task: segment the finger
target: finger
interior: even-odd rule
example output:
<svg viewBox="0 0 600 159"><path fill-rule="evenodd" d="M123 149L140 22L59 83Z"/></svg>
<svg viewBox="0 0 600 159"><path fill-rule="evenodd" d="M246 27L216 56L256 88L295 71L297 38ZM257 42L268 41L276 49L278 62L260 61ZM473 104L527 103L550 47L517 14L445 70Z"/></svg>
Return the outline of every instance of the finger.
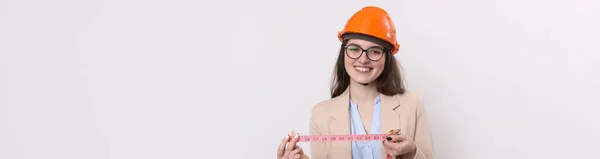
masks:
<svg viewBox="0 0 600 159"><path fill-rule="evenodd" d="M394 156L396 156L395 152L396 150L397 142L396 144L391 142L387 142L383 144L384 149L386 153L386 154Z"/></svg>
<svg viewBox="0 0 600 159"><path fill-rule="evenodd" d="M295 149L288 154L289 156L289 158L295 158L295 156L298 156L299 158L301 149L299 147Z"/></svg>
<svg viewBox="0 0 600 159"><path fill-rule="evenodd" d="M400 129L391 129L389 132L390 135L399 135L400 133Z"/></svg>
<svg viewBox="0 0 600 159"><path fill-rule="evenodd" d="M395 156L397 152L401 150L401 145L399 143L389 142L391 141L387 141L383 143L383 147L384 147L386 153L390 155Z"/></svg>
<svg viewBox="0 0 600 159"><path fill-rule="evenodd" d="M390 135L401 135L399 134L400 130L400 129L392 129L387 133ZM393 139L389 137L387 137L387 141L385 139L384 142L391 141Z"/></svg>
<svg viewBox="0 0 600 159"><path fill-rule="evenodd" d="M294 148L295 146L296 148L296 143L298 140L298 134L293 132L292 133L293 136L289 136L291 137L291 141L290 142L287 146L289 148L286 148L285 152L289 154L289 152L291 152Z"/></svg>
<svg viewBox="0 0 600 159"><path fill-rule="evenodd" d="M298 150L298 154L304 154L303 150L300 146L296 146L295 149Z"/></svg>
<svg viewBox="0 0 600 159"><path fill-rule="evenodd" d="M284 154L285 148L287 143L289 139L289 135L285 137L280 144L278 148L277 155L278 158L281 158Z"/></svg>
<svg viewBox="0 0 600 159"><path fill-rule="evenodd" d="M385 140L387 141L384 141L383 145L385 149L393 149L393 148L397 143L392 142Z"/></svg>
<svg viewBox="0 0 600 159"><path fill-rule="evenodd" d="M296 156L295 154L293 158L296 159L300 159L301 155L300 154L296 154Z"/></svg>
<svg viewBox="0 0 600 159"><path fill-rule="evenodd" d="M397 142L401 142L407 139L407 136L403 135L391 135L386 138L388 140L386 141Z"/></svg>

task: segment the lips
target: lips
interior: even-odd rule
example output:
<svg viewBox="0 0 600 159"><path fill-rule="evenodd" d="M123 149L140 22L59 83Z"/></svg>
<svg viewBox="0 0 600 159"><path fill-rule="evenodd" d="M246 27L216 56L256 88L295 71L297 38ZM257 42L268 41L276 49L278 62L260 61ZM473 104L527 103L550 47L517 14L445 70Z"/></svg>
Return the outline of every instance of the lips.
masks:
<svg viewBox="0 0 600 159"><path fill-rule="evenodd" d="M363 73L368 73L373 69L369 67L356 66L354 67L358 72Z"/></svg>

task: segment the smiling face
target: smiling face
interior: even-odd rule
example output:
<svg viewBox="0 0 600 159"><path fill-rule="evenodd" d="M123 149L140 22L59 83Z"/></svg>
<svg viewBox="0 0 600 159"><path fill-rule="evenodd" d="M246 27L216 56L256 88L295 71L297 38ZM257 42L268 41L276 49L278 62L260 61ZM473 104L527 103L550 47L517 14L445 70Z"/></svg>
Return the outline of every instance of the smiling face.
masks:
<svg viewBox="0 0 600 159"><path fill-rule="evenodd" d="M380 76L384 69L385 63L386 55L383 47L375 43L366 40L356 39L350 39L347 44L344 51L345 55L344 64L345 69L353 82L364 84L370 83L376 80Z"/></svg>

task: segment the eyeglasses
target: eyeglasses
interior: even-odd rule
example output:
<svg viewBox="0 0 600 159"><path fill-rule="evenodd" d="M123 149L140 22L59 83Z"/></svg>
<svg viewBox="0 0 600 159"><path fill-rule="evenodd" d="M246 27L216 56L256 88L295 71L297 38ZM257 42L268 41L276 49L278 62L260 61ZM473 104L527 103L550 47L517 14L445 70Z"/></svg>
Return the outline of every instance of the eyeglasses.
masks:
<svg viewBox="0 0 600 159"><path fill-rule="evenodd" d="M356 45L352 44L344 47L346 54L349 58L353 59L357 59L365 52L368 59L372 61L377 61L381 59L386 51L386 50L380 47L371 47L367 49L366 50Z"/></svg>

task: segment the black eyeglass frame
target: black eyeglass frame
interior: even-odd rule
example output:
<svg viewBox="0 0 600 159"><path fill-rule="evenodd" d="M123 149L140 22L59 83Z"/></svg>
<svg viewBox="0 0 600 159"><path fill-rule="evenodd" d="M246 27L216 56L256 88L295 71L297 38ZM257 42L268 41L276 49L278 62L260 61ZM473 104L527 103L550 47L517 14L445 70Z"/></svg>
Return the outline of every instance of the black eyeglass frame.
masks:
<svg viewBox="0 0 600 159"><path fill-rule="evenodd" d="M344 51L347 57L351 59L356 59L360 58L364 53L367 57L367 59L369 59L371 61L380 61L383 56L384 55L389 53L390 51L390 50L385 48L376 46L370 47L366 49L364 49L357 45L352 44L344 46ZM374 48L380 49L384 52L383 53L378 59L371 59L367 52L366 55L365 53L370 49ZM348 48L349 46L353 46L361 50L359 51L361 52L358 57L354 58L351 57L348 52Z"/></svg>

